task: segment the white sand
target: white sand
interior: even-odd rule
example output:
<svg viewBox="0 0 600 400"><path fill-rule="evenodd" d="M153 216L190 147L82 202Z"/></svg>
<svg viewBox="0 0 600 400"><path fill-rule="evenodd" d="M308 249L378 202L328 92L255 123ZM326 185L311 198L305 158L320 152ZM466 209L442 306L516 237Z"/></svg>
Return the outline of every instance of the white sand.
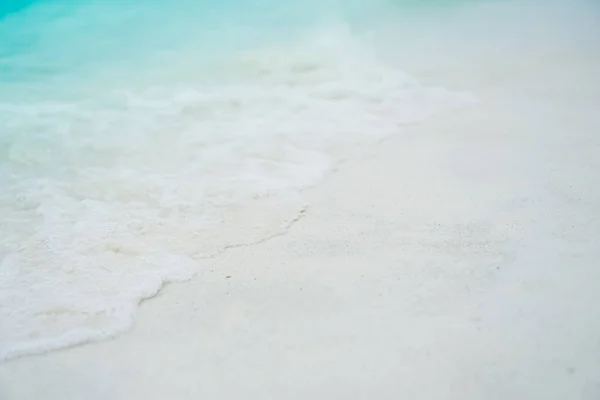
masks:
<svg viewBox="0 0 600 400"><path fill-rule="evenodd" d="M0 366L0 400L49 399L334 399L600 399L600 167L600 79L600 56L566 51L530 56L486 74L474 65L472 78L455 79L456 85L473 89L483 101L472 109L410 128L342 164L323 184L305 193L311 205L286 234L258 245L230 250L215 259L203 274L188 284L170 285L155 298L143 303L134 330L114 340L16 360Z"/></svg>

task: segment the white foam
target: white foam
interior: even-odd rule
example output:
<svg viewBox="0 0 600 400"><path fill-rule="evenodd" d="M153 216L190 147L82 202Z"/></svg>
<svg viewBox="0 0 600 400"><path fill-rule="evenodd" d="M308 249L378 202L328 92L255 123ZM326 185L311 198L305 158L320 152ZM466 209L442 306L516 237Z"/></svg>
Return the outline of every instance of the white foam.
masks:
<svg viewBox="0 0 600 400"><path fill-rule="evenodd" d="M202 271L202 260L229 246L256 242L284 230L304 207L299 190L319 181L346 148L397 132L402 124L417 122L443 110L470 103L471 97L423 86L358 45L357 39L346 29L332 29L297 39L292 43L253 48L219 60L212 65L214 76L187 74L185 80L169 71L150 74L151 79L76 82L86 95L65 97L71 100L54 100L50 95L20 103L0 102L0 119L4 152L0 169L1 261L0 274L0 360L114 336L130 327L139 301L155 295L165 282L186 280Z"/></svg>

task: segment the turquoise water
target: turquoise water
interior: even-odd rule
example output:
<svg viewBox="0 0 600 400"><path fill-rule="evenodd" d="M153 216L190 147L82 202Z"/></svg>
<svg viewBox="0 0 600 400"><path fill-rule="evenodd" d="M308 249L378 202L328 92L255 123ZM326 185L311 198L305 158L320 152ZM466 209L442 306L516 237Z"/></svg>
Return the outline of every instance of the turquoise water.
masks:
<svg viewBox="0 0 600 400"><path fill-rule="evenodd" d="M257 242L283 231L305 208L301 190L318 182L348 151L392 134L401 134L402 127L472 103L474 96L420 83L393 60L408 60L436 53L423 44L427 28L411 31L411 24L427 15L441 16L488 1L342 1L208 0L80 1L41 0L4 2L0 6L0 308L0 360L111 337L130 328L139 300L155 295L165 282L185 280L202 273L203 261L230 246Z"/></svg>

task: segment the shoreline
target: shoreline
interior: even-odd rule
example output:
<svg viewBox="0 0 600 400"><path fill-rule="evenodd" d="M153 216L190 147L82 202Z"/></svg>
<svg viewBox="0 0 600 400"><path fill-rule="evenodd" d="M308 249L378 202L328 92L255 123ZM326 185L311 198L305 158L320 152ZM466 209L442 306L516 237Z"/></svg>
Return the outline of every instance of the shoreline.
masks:
<svg viewBox="0 0 600 400"><path fill-rule="evenodd" d="M585 138L593 143L597 119L592 113L576 138L556 124L570 114L548 116L549 107L530 101L527 109L504 108L487 100L469 110L411 127L385 140L328 176L325 181L305 193L310 204L305 214L286 234L253 246L229 250L212 260L201 275L187 283L166 286L156 298L143 302L132 330L116 339L16 360L0 366L0 386L6 399L35 399L43 393L50 399L199 398L302 398L311 397L394 398L565 398L575 395L591 399L600 393L597 335L600 331L599 319L580 311L598 299L594 241L600 231L596 218L572 227L565 225L594 204L593 173L581 173L589 160L570 157L585 149L562 147L563 140L572 140L575 147ZM586 195L589 202L568 202L549 186ZM546 132L545 153L531 153L541 138L535 126L556 129ZM562 153L562 177L547 169L547 161ZM569 178L578 185L568 187Z"/></svg>
<svg viewBox="0 0 600 400"><path fill-rule="evenodd" d="M424 78L473 91L480 103L401 128L399 133L370 146L352 148L325 179L302 193L308 206L285 232L255 244L236 246L213 257L191 281L167 285L155 296L142 301L131 330L113 339L16 359L0 364L0 400L138 399L257 398L522 399L600 398L600 319L592 306L600 301L598 260L600 256L600 189L596 188L600 177L600 118L596 115L600 100L600 54L595 48L572 46L567 42L531 53L514 51L514 60L486 59L489 50L479 52L472 66L465 55L480 48L466 46L451 72L435 66L421 73ZM411 66L426 65L440 55L425 54Z"/></svg>

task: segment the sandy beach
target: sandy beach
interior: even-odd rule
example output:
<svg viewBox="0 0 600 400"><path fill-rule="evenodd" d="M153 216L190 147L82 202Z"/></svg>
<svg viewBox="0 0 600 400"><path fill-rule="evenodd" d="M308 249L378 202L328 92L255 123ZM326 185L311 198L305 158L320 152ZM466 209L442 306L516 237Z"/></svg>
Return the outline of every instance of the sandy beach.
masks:
<svg viewBox="0 0 600 400"><path fill-rule="evenodd" d="M28 356L0 364L0 400L309 399L497 399L592 400L600 398L600 192L600 79L600 51L580 48L566 43L544 52L524 52L522 57L492 63L483 52L457 60L457 70L420 69L420 77L475 93L479 103L401 129L398 134L349 154L323 182L302 192L308 206L284 233L252 245L230 248L207 263L200 274L187 283L168 284L157 296L142 302L132 330L113 339L39 355Z"/></svg>
<svg viewBox="0 0 600 400"><path fill-rule="evenodd" d="M564 69L550 70L542 76L526 69L500 87L489 86L478 106L404 131L344 163L320 185L305 192L309 207L285 234L256 245L231 249L214 259L202 274L189 283L169 285L155 298L143 303L133 330L117 339L9 362L0 367L1 399L233 399L237 398L466 399L595 399L600 397L600 315L595 309L600 300L599 237L600 233L598 175L600 168L597 106L600 102L600 84L591 76L600 66L597 59L578 64L580 75ZM562 83L551 89L544 85L549 81ZM581 79L586 72L592 81Z"/></svg>

